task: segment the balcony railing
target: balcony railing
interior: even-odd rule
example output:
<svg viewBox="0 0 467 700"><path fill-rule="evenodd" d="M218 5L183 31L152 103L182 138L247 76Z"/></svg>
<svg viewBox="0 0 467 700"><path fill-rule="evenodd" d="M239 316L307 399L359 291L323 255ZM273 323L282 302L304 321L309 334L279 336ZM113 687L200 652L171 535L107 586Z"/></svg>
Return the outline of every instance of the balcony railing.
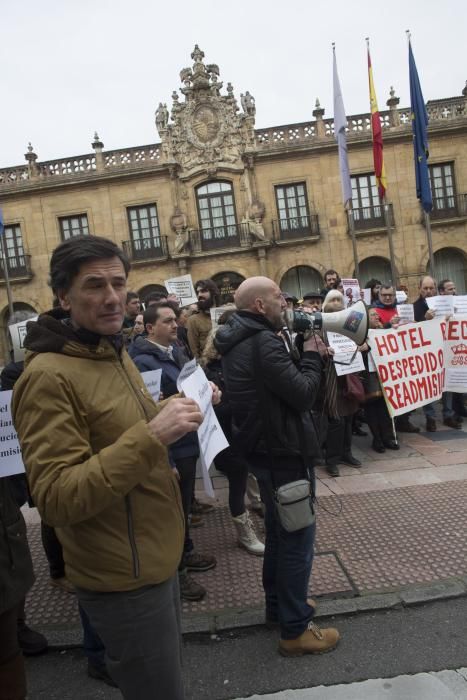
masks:
<svg viewBox="0 0 467 700"><path fill-rule="evenodd" d="M394 228L394 221L393 208L392 204L387 204L385 205L377 205L366 207L354 208L352 211L354 223L354 228L356 232L378 229L386 229L388 225ZM386 208L387 221L386 222L384 208L385 206Z"/></svg>
<svg viewBox="0 0 467 700"><path fill-rule="evenodd" d="M168 253L167 236L160 236L158 237L135 239L123 242L123 248L129 259L133 261L138 261L162 259L168 258Z"/></svg>
<svg viewBox="0 0 467 700"><path fill-rule="evenodd" d="M32 278L31 261L31 255L21 254L23 255L7 256L7 264L8 276L10 280L29 278ZM5 280L5 275L4 268L5 262L3 258L0 258L0 279Z"/></svg>
<svg viewBox="0 0 467 700"><path fill-rule="evenodd" d="M456 195L450 195L435 197L433 197L433 208L431 212L431 219L436 220L467 217L467 194L460 194Z"/></svg>
<svg viewBox="0 0 467 700"><path fill-rule="evenodd" d="M190 231L190 244L192 253L197 253L205 251L221 250L226 248L247 247L251 246L251 235L248 229L248 224L240 223L242 224L233 224L220 227L199 229Z"/></svg>
<svg viewBox="0 0 467 700"><path fill-rule="evenodd" d="M310 237L319 236L320 232L319 225L319 216L313 213L312 215L302 216L294 218L272 220L274 240L293 240Z"/></svg>

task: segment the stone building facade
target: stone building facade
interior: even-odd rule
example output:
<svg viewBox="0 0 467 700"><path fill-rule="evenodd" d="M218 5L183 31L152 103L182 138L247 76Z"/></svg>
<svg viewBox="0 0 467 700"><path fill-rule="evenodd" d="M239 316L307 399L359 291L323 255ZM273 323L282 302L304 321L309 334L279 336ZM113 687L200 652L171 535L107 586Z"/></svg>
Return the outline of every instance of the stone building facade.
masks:
<svg viewBox="0 0 467 700"><path fill-rule="evenodd" d="M96 133L90 154L41 163L30 145L23 166L0 169L0 203L5 221L5 250L15 309L45 311L52 303L46 276L51 252L62 239L81 233L101 234L124 246L133 263L128 286L144 295L170 277L190 273L194 279L213 277L227 297L243 278L261 273L275 279L282 289L298 295L321 286L324 271L332 266L344 277L353 277L355 268L347 217L342 205L337 150L332 121L317 102L310 122L255 129L255 100L249 92L240 95L240 106L230 82L223 88L217 65L204 63L204 53L196 46L191 56L193 65L180 71L181 89L173 92L171 109L161 102L154 115L160 143L108 152ZM394 246L394 271L398 284L406 285L414 298L419 278L428 268L428 245L422 214L415 191L410 109L401 109L392 88L386 111L381 112L388 183L386 209L380 203L374 181L370 114L349 116L347 134L353 193L353 214L361 283L373 276L386 280L392 279L388 242L388 226ZM434 199L432 234L437 277L453 277L460 292L466 292L467 188L467 88L459 97L429 101L430 174ZM4 281L4 260L2 254L0 285L0 352L6 357L6 327L9 316Z"/></svg>

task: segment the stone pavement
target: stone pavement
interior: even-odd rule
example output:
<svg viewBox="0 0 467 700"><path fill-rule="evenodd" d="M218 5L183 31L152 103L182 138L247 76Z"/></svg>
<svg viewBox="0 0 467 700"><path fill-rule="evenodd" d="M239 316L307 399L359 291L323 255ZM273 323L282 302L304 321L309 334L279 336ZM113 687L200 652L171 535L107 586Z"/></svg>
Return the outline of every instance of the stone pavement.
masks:
<svg viewBox="0 0 467 700"><path fill-rule="evenodd" d="M404 675L393 678L372 679L356 683L327 686L320 686L308 689L292 690L287 690L272 694L262 695L253 695L240 700L467 700L467 667L455 670L447 670L439 672L421 673L410 676Z"/></svg>
<svg viewBox="0 0 467 700"><path fill-rule="evenodd" d="M401 449L380 455L372 451L369 437L354 437L354 454L364 462L361 470L342 466L340 478L330 478L324 468L317 468L318 494L316 555L309 592L318 600L318 616L414 603L437 598L467 594L467 432L443 429L439 420L439 432L401 435ZM218 561L216 569L197 576L208 591L206 598L198 603L182 603L184 631L205 631L261 623L263 616L263 597L261 585L261 559L248 554L236 546L234 532L226 504L228 491L225 478L215 473L213 478L217 499L216 509L205 517L204 526L193 530L193 538L197 549L215 554ZM49 586L46 560L40 542L40 528L36 511L26 511L37 581L29 595L27 611L29 623L47 634L51 642L56 644L79 643L80 630L75 597ZM260 534L264 531L261 519L255 515L254 522ZM423 415L413 415L414 422L423 425Z"/></svg>

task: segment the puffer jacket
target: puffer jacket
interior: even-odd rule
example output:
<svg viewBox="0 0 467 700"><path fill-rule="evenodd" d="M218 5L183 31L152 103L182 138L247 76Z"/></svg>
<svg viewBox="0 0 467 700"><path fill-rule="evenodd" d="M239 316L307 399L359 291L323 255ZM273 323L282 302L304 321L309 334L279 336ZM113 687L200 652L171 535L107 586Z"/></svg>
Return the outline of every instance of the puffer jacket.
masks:
<svg viewBox="0 0 467 700"><path fill-rule="evenodd" d="M43 314L38 321L29 323L25 344L27 350L24 373L15 385L12 404L13 417L20 441L32 496L44 521L55 528L63 549L67 577L76 586L95 591L125 591L165 581L176 572L181 557L184 534L184 523L178 484L169 463L166 448L150 434L147 424L164 407L164 402L156 406L144 384L142 377L124 349L120 350L107 338L95 336L95 344L86 343L68 324Z"/></svg>
<svg viewBox="0 0 467 700"><path fill-rule="evenodd" d="M319 452L318 442L311 412L320 385L321 369L321 358L318 352L305 352L297 365L293 362L282 340L271 325L263 316L240 310L232 316L227 323L217 330L214 344L222 358L223 372L228 394L233 421L232 426L233 436L239 449L247 456L257 454L268 455L270 450L273 457L299 456L303 454L300 434L304 435L304 449L309 457L317 456ZM254 353L255 343L259 343L260 353L259 377L255 371ZM259 397L257 382L262 382L265 389L267 407Z"/></svg>
<svg viewBox="0 0 467 700"><path fill-rule="evenodd" d="M0 478L0 615L17 605L24 597L33 584L34 580L32 562L27 539L25 522L12 490L10 477Z"/></svg>

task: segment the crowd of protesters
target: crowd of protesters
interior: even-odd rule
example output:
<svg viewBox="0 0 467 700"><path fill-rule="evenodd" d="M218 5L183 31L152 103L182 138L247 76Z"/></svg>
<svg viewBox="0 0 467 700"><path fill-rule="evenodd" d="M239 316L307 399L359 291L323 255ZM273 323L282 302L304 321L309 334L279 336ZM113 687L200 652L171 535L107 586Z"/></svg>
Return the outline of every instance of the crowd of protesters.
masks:
<svg viewBox="0 0 467 700"><path fill-rule="evenodd" d="M13 410L28 477L0 478L0 523L7 549L0 548L0 699L19 700L27 695L21 654L45 652L48 640L25 624L24 600L34 578L20 507L26 502L37 506L42 517L42 537L52 584L77 597L89 675L121 689L125 698L149 698L153 688L176 700L183 700L179 646L180 637L179 600L197 601L209 593L197 576L217 566L213 554L196 550L192 534L215 507L195 498L196 469L200 453L196 430L203 419L195 402L180 397L176 382L185 363L195 358L211 381L214 409L230 446L215 458L215 467L228 479L228 505L238 545L249 555L264 557L263 577L267 623L280 628L279 650L285 657L332 650L340 637L335 628L320 630L313 621L315 602L307 597L315 531L314 521L297 532L287 532L278 518L274 494L279 487L305 475L314 497L314 466L323 465L330 476L339 477L339 465L362 467L352 451L353 438L371 433L373 451L399 450L397 432L419 432L407 413L393 421L389 414L377 373L369 366L369 345L360 345L365 370L339 377L325 329L305 336L284 325L284 309L333 314L346 308L341 277L335 269L325 272L323 288L309 291L300 300L265 277L245 280L214 325L210 311L219 304L219 290L210 278L195 282L197 303L180 308L177 298L160 290L141 300L136 292L125 290L129 266L123 252L107 240L89 236L87 242L67 240L52 255L51 276L55 308L30 325L25 345L31 353L25 364L12 362L2 371L2 389L15 388ZM400 326L394 285L371 278L364 286L371 290L369 328L390 329ZM416 323L434 318L425 298L439 294L457 294L452 280L435 281L427 276L421 279L414 311ZM461 394L444 393L442 403L443 423L456 431L467 414ZM160 403L157 407L142 385L139 372L162 370ZM423 406L427 431L436 431L435 405ZM250 510L265 518L266 543L258 537ZM141 654L151 669L141 673ZM8 566L13 555L21 565ZM130 642L137 638L137 655Z"/></svg>

